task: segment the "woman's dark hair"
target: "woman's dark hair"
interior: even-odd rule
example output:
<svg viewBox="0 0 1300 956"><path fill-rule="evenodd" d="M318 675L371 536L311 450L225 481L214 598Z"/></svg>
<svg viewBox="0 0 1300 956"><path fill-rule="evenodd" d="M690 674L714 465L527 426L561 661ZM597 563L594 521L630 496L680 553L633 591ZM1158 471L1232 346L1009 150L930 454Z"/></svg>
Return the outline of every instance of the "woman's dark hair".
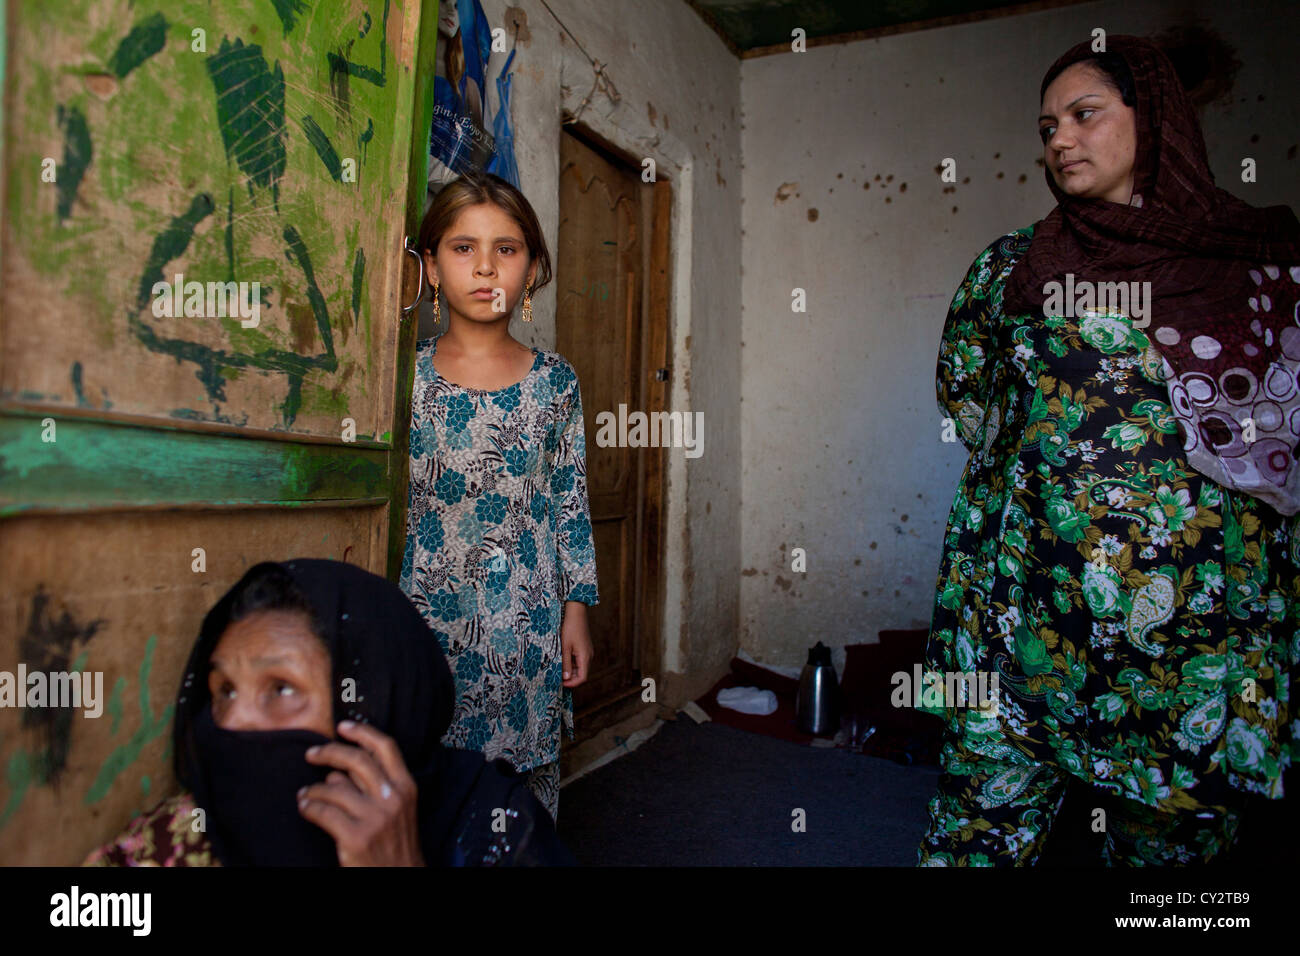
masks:
<svg viewBox="0 0 1300 956"><path fill-rule="evenodd" d="M300 612L308 617L312 633L324 643L323 633L312 605L289 573L277 564L266 562L253 567L237 584L232 592L229 615L222 630L234 623L257 612L274 611Z"/></svg>
<svg viewBox="0 0 1300 956"><path fill-rule="evenodd" d="M1119 53L1105 52L1061 66L1048 72L1043 81L1040 92L1040 101L1048 87L1066 68L1079 64L1087 64L1093 67L1103 78L1109 87L1119 94L1124 105L1134 109L1136 105L1135 85L1131 70L1125 60Z"/></svg>
<svg viewBox="0 0 1300 956"><path fill-rule="evenodd" d="M537 215L523 193L501 177L486 172L470 172L449 182L439 190L424 217L418 235L419 251L436 254L437 246L461 210L469 206L488 203L498 206L519 224L531 259L537 263L537 270L530 290L534 294L550 282L552 277L550 258Z"/></svg>

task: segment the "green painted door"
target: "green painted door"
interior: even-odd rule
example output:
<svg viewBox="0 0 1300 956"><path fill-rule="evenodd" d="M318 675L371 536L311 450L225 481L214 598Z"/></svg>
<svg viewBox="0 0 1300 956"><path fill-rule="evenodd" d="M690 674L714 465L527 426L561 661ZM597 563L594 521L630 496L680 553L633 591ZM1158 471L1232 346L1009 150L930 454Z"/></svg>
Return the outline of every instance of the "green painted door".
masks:
<svg viewBox="0 0 1300 956"><path fill-rule="evenodd" d="M73 863L175 787L169 768L171 702L202 615L256 561L302 555L340 558L395 577L403 528L414 325L400 307L414 295L414 259L401 252L423 209L437 4L406 0L65 0L46 4L0 0L4 77L0 333L0 863ZM28 706L36 674L88 674L80 707ZM6 675L23 700L4 701Z"/></svg>

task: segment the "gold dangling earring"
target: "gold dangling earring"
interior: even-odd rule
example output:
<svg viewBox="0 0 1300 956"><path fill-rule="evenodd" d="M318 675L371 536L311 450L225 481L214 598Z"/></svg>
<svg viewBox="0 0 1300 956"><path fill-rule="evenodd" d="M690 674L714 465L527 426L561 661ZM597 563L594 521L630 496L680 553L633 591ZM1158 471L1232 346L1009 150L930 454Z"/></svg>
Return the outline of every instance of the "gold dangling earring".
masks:
<svg viewBox="0 0 1300 956"><path fill-rule="evenodd" d="M532 322L532 312L530 294L530 289L526 286L524 294L524 298L522 312L522 318L524 322Z"/></svg>
<svg viewBox="0 0 1300 956"><path fill-rule="evenodd" d="M439 291L439 285L436 279L433 284L433 311L435 324L436 323L440 322L440 310L438 297Z"/></svg>

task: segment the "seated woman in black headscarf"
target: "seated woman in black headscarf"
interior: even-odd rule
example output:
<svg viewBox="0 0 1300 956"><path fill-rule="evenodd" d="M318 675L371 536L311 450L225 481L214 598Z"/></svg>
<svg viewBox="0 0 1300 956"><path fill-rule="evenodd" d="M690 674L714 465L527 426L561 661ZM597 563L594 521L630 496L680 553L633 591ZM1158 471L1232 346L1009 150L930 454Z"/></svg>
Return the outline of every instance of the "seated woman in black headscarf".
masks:
<svg viewBox="0 0 1300 956"><path fill-rule="evenodd" d="M440 742L454 711L454 683L437 640L398 586L354 566L325 559L256 564L206 615L177 697L173 732L175 773L185 791L136 818L121 836L90 854L86 865L118 866L361 865L375 866L572 864L573 860L556 838L550 815L505 761L487 762L481 754L445 749Z"/></svg>

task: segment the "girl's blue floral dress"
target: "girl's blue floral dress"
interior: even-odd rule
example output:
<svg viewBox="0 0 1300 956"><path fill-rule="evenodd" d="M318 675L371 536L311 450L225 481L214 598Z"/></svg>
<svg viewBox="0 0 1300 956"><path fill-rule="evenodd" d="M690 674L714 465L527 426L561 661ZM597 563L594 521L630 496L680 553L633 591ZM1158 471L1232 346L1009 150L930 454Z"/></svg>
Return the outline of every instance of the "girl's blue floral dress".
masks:
<svg viewBox="0 0 1300 956"><path fill-rule="evenodd" d="M435 633L450 663L457 689L456 713L443 741L446 746L483 752L490 759L505 758L521 772L553 762L559 758L561 727L572 733L572 698L562 685L560 629L563 601L598 603L596 569L587 491L584 424L578 379L571 365L557 353L537 349L532 369L520 383L490 392L443 381L433 367L436 338L418 342L410 442L410 486L406 545L400 584Z"/></svg>

